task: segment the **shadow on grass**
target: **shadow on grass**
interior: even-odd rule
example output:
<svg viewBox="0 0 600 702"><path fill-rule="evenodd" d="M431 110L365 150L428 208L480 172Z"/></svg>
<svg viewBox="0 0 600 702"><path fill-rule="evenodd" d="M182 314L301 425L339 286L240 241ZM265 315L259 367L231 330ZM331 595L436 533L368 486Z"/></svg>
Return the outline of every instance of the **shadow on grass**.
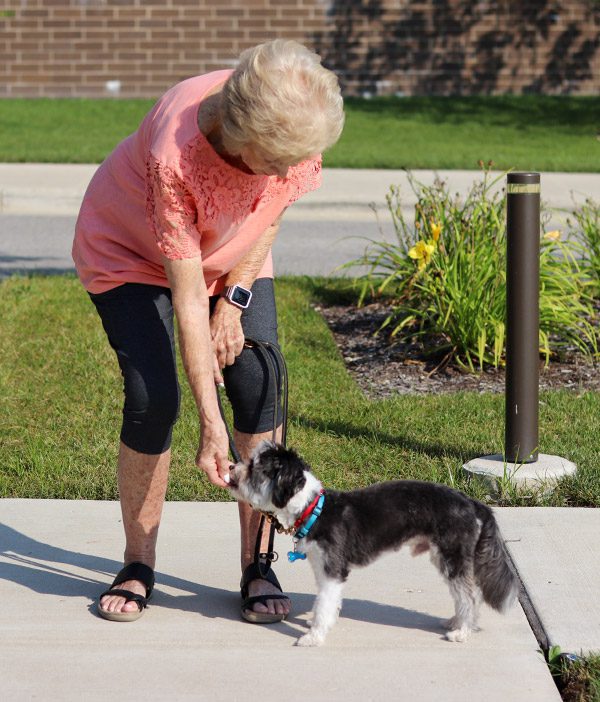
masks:
<svg viewBox="0 0 600 702"><path fill-rule="evenodd" d="M436 443L416 440L404 437L398 434L388 433L339 421L324 421L310 419L304 416L291 416L292 422L304 428L316 430L325 434L332 434L345 438L374 440L382 444L401 448L426 455L432 458L451 457L464 463L477 456L486 455L486 449L476 450L469 454L462 448L448 443Z"/></svg>
<svg viewBox="0 0 600 702"><path fill-rule="evenodd" d="M462 124L466 121L491 126L506 126L521 129L529 129L533 124L539 127L544 126L568 130L574 127L594 128L600 111L600 99L592 96L581 99L573 99L563 96L483 96L445 97L441 96L423 97L379 97L368 100L357 98L346 98L346 104L353 113L383 117L395 120L402 120L409 117L433 124L444 123Z"/></svg>
<svg viewBox="0 0 600 702"><path fill-rule="evenodd" d="M63 276L68 274L73 275L75 271L74 266L73 268L57 267L21 267L12 265L9 267L0 267L0 281L8 279L12 277L24 277L29 278L51 276ZM48 260L49 257L43 257L39 259L32 257L26 257L20 256L20 257L0 257L0 265L7 263L41 260ZM14 262L8 259L14 258Z"/></svg>

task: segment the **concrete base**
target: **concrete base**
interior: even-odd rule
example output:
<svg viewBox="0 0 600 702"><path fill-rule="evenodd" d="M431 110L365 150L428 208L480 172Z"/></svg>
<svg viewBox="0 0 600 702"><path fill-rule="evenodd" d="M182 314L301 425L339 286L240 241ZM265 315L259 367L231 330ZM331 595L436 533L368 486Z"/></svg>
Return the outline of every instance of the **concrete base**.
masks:
<svg viewBox="0 0 600 702"><path fill-rule="evenodd" d="M532 488L544 491L552 490L556 482L565 475L573 475L576 471L576 465L564 458L552 455L540 454L537 461L532 463L507 463L501 454L495 454L476 458L463 465L463 469L471 476L484 481L487 487L495 494L499 493L503 487Z"/></svg>

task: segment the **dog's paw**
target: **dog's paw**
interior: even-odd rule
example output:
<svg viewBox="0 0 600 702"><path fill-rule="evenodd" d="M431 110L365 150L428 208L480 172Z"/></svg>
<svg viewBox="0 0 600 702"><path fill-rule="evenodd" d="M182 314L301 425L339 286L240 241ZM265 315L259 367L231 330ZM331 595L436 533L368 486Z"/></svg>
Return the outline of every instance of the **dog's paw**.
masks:
<svg viewBox="0 0 600 702"><path fill-rule="evenodd" d="M324 642L324 637L316 635L313 630L299 638L296 642L296 646L305 647L314 647L321 646Z"/></svg>
<svg viewBox="0 0 600 702"><path fill-rule="evenodd" d="M461 627L448 631L446 635L446 640L453 642L462 642L466 641L472 631L467 627Z"/></svg>
<svg viewBox="0 0 600 702"><path fill-rule="evenodd" d="M457 628L456 616L451 618L447 620L445 620L442 624L443 628L447 630L453 630Z"/></svg>

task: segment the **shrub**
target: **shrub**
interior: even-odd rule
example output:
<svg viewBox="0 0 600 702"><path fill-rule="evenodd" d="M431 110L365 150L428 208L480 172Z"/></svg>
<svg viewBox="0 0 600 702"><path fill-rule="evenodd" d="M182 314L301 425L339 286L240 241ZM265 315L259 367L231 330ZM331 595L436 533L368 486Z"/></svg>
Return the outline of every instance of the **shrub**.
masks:
<svg viewBox="0 0 600 702"><path fill-rule="evenodd" d="M393 244L371 241L361 258L352 262L347 266L368 266L368 273L363 276L359 304L370 293L392 295L392 311L383 324L395 336L412 339L425 335L435 341L436 350L445 354L443 362L453 361L472 372L488 363L498 368L505 360L506 256L505 198L497 184L505 175L493 179L489 171L484 169L481 181L475 182L464 199L450 194L444 182L438 180L431 186L422 185L409 173L409 184L417 198L412 225L407 222L403 214L400 187L392 186L387 196L387 203L394 225L397 241ZM577 259L574 243L562 241L559 232L548 232L541 237L540 264L540 350L548 360L570 346L589 356L597 353L597 337L591 322L593 307L588 291L589 283Z"/></svg>

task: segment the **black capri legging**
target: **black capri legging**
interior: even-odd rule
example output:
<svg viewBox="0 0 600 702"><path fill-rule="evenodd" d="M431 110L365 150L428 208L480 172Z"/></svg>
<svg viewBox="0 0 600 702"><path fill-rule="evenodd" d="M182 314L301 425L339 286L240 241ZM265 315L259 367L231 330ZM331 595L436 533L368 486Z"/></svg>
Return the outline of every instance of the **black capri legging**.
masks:
<svg viewBox="0 0 600 702"><path fill-rule="evenodd" d="M124 382L124 401L121 440L130 448L143 454L159 454L170 448L173 426L178 417L180 404L180 390L177 374L171 290L160 286L128 283L101 294L89 294L100 316L110 344L116 353ZM277 425L281 424L281 410L274 384L280 382L279 378L272 378L268 364L258 350L245 347L233 365L225 368L223 374L227 394L233 410L235 428L239 431L252 434L266 432L274 426L273 413L277 410ZM277 344L277 319L272 278L256 279L252 289L253 296L249 307L242 312L241 321L246 338ZM210 298L210 309L212 314L218 295ZM278 369L277 359L273 353L273 366Z"/></svg>

